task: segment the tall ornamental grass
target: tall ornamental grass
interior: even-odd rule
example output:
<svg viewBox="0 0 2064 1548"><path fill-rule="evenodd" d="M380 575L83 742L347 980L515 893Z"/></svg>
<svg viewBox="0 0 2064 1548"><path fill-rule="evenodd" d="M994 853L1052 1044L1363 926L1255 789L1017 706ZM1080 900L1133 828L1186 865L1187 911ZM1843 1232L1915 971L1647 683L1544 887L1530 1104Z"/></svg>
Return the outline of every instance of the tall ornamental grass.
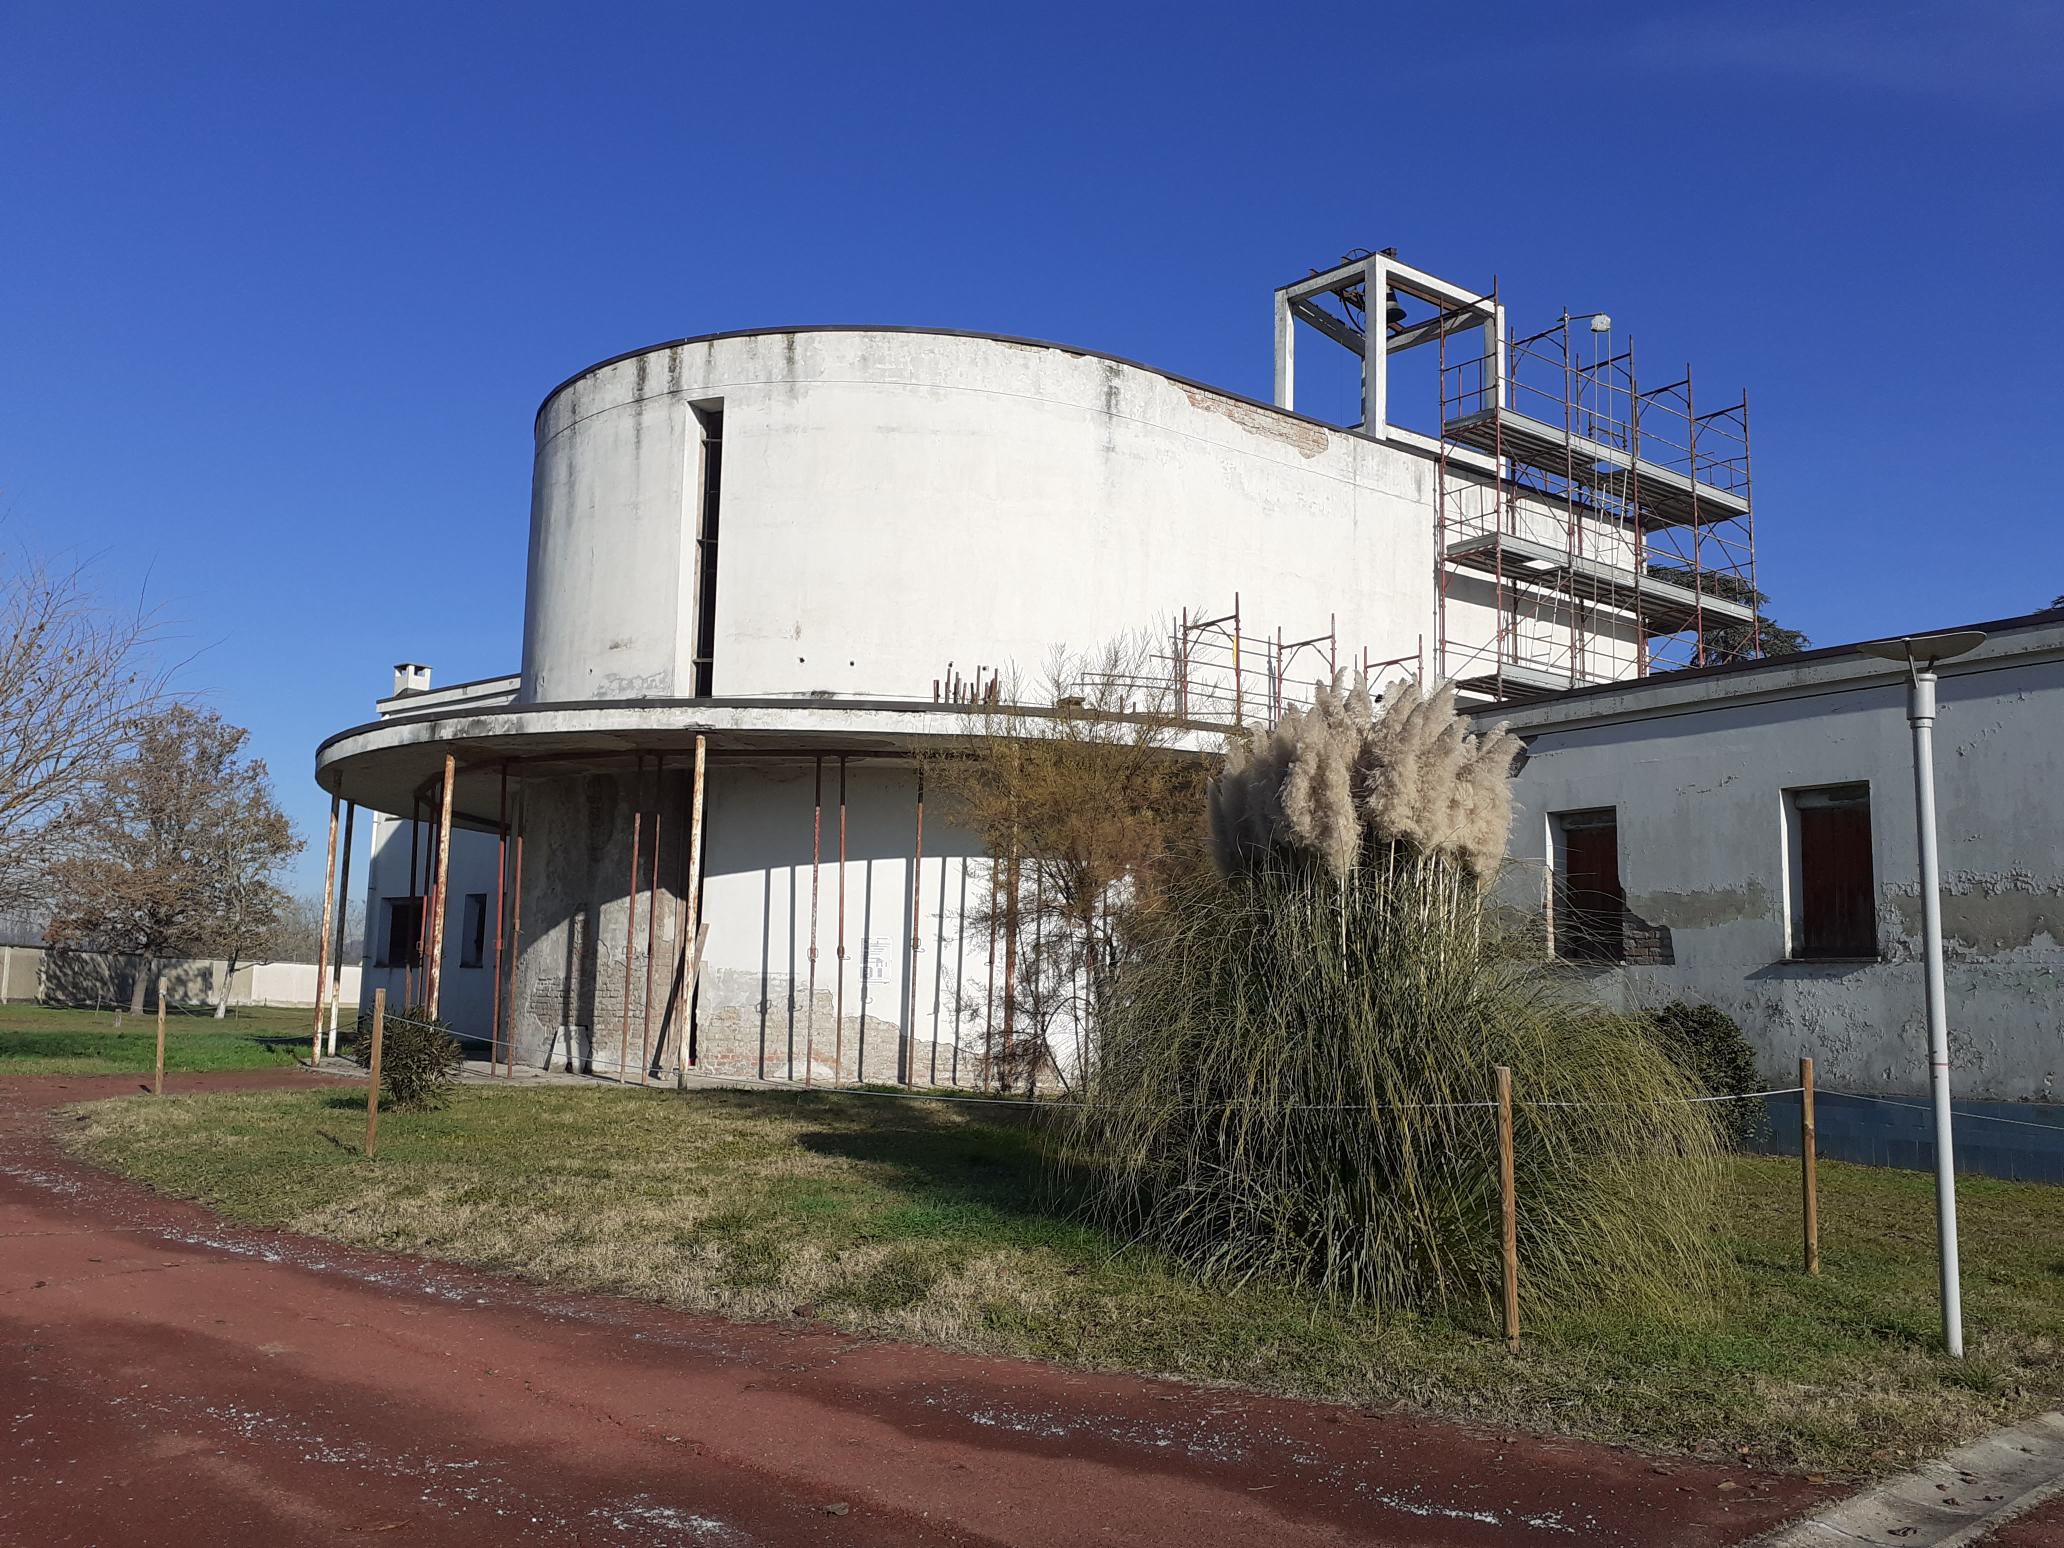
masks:
<svg viewBox="0 0 2064 1548"><path fill-rule="evenodd" d="M1488 1309L1500 1290L1500 1209L1492 1067L1513 1068L1522 1298L1538 1313L1598 1299L1668 1306L1702 1298L1717 1270L1712 1230L1718 1151L1713 1124L1694 1087L1637 1023L1560 999L1529 964L1501 951L1488 930L1481 894L1509 818L1510 738L1467 735L1444 692L1426 700L1407 688L1379 713L1361 684L1341 683L1235 753L1212 792L1218 872L1178 888L1135 962L1118 976L1077 1132L1095 1214L1105 1226L1175 1253L1207 1278L1237 1282L1264 1277L1300 1283L1339 1299L1387 1308Z"/></svg>

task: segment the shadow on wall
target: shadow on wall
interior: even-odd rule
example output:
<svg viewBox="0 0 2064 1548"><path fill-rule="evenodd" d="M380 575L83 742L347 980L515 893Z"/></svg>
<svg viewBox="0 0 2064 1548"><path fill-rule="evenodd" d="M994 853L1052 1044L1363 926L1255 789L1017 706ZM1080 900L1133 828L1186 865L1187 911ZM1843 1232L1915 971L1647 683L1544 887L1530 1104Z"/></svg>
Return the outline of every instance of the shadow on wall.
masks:
<svg viewBox="0 0 2064 1548"><path fill-rule="evenodd" d="M154 977L161 975L166 979L170 1005L212 1005L215 996L219 963L189 960L153 961L147 958L105 953L49 949L42 962L42 1002L62 1006L129 1005L139 976L143 979L146 1005L155 1006Z"/></svg>

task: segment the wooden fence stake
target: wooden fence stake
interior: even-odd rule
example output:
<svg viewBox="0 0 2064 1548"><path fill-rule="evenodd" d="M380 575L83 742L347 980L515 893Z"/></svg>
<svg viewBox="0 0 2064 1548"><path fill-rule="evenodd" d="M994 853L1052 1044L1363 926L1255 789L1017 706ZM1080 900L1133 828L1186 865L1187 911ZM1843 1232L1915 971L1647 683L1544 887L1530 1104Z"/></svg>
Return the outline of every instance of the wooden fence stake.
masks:
<svg viewBox="0 0 2064 1548"><path fill-rule="evenodd" d="M368 1160L375 1158L377 1145L377 1127L381 1072L381 1061L386 1001L386 989L382 987L375 990L371 1036L365 1153Z"/></svg>
<svg viewBox="0 0 2064 1548"><path fill-rule="evenodd" d="M154 1095L162 1096L164 1089L165 1046L166 1028L166 979L161 975L157 982L156 1057L155 1064Z"/></svg>
<svg viewBox="0 0 2064 1548"><path fill-rule="evenodd" d="M1514 1143L1512 1108L1512 1080L1510 1067L1495 1066L1502 1225L1501 1224L1504 1333L1509 1350L1516 1352L1520 1344Z"/></svg>
<svg viewBox="0 0 2064 1548"><path fill-rule="evenodd" d="M1815 1094L1814 1061L1803 1056L1800 1060L1801 1108L1801 1137L1803 1202L1804 1264L1807 1275L1817 1277L1820 1273L1817 1203Z"/></svg>

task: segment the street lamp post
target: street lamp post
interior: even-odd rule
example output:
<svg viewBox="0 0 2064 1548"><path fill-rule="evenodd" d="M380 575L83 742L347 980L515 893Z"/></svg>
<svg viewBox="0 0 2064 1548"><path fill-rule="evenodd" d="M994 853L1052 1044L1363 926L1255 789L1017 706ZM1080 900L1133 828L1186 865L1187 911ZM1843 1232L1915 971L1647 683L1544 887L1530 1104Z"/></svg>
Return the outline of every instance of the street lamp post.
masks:
<svg viewBox="0 0 2064 1548"><path fill-rule="evenodd" d="M1932 741L1936 707L1937 663L1972 651L1987 638L1982 631L1968 630L1875 641L1858 647L1866 655L1904 664L1908 670L1908 719L1912 731L1931 1088L1935 1134L1940 1289L1945 1349L1951 1357L1962 1358L1963 1344L1941 920Z"/></svg>

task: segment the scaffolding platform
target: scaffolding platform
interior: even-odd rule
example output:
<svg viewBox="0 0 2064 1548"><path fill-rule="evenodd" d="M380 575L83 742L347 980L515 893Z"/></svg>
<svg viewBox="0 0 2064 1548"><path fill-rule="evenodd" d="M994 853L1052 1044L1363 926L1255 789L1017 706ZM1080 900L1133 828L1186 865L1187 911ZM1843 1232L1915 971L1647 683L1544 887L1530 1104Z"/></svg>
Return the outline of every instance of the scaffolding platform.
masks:
<svg viewBox="0 0 2064 1548"><path fill-rule="evenodd" d="M1545 668L1539 666L1508 662L1501 668L1465 673L1453 679L1457 692L1505 702L1531 701L1612 679Z"/></svg>
<svg viewBox="0 0 2064 1548"><path fill-rule="evenodd" d="M1684 526L1742 519L1750 512L1747 499L1602 441L1570 433L1563 428L1521 413L1509 407L1483 409L1446 421L1442 431L1445 439L1538 467L1553 474L1571 474L1578 482L1626 495L1630 474L1647 527Z"/></svg>
<svg viewBox="0 0 2064 1548"><path fill-rule="evenodd" d="M1651 634L1670 635L1692 628L1702 611L1708 621L1753 625L1756 616L1750 607L1659 578L1525 538L1488 531L1448 543L1444 554L1449 564L1518 583L1542 587L1583 601L1639 614Z"/></svg>

